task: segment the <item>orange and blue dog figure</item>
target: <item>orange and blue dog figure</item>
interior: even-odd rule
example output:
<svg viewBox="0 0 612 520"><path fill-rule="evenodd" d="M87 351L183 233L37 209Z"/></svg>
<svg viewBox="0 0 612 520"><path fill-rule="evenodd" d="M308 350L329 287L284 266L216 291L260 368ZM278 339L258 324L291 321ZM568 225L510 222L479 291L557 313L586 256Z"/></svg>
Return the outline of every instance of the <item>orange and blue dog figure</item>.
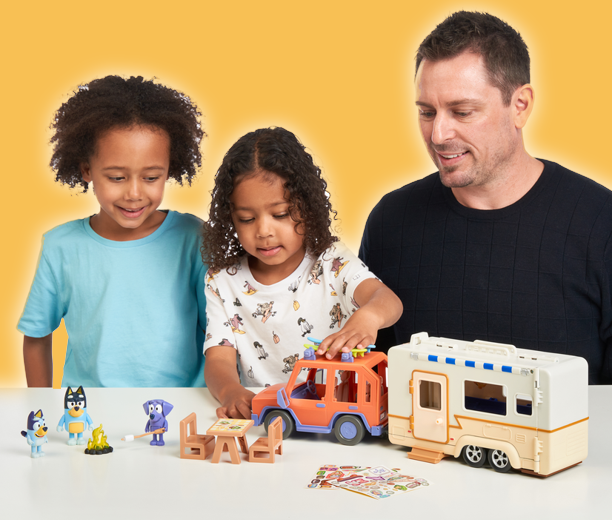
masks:
<svg viewBox="0 0 612 520"><path fill-rule="evenodd" d="M67 444L72 446L77 444L82 445L88 442L83 436L86 428L93 431L93 422L87 411L87 405L85 393L81 385L74 391L69 387L67 388L64 400L64 412L57 427L57 431L61 433L65 429L69 434L69 438Z"/></svg>
<svg viewBox="0 0 612 520"><path fill-rule="evenodd" d="M48 430L42 410L37 412L31 411L27 420L27 431L21 431L21 435L26 438L27 442L31 447L31 457L35 459L46 455L42 450L43 445L48 442L47 434Z"/></svg>

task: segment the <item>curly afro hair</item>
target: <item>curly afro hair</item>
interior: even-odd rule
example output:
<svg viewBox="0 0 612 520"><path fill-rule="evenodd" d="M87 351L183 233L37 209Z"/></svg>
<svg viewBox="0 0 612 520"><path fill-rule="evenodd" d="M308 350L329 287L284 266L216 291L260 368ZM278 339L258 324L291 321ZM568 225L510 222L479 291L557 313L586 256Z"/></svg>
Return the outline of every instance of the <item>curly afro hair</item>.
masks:
<svg viewBox="0 0 612 520"><path fill-rule="evenodd" d="M79 86L78 90L58 109L51 127L55 132L50 141L54 146L50 166L56 173L56 180L74 187L82 185L84 193L89 185L81 177L81 164L86 163L94 153L97 140L103 133L114 128L128 128L135 125L150 126L164 130L170 138L170 158L169 177L181 184L186 180L189 185L201 163L200 143L205 134L198 119L201 114L195 104L184 94L141 77L131 77L127 79L117 76L107 76Z"/></svg>
<svg viewBox="0 0 612 520"><path fill-rule="evenodd" d="M331 233L331 225L337 214L332 208L326 183L311 156L293 133L279 127L256 130L241 137L226 154L216 175L208 221L204 222L202 253L203 260L211 270L220 270L234 265L240 257L246 254L239 241L232 221L230 197L236 184L249 175L260 173L278 175L284 182L285 196L290 205L289 211L292 219L296 222L295 231L303 235L305 248L310 254L318 256L339 239Z"/></svg>

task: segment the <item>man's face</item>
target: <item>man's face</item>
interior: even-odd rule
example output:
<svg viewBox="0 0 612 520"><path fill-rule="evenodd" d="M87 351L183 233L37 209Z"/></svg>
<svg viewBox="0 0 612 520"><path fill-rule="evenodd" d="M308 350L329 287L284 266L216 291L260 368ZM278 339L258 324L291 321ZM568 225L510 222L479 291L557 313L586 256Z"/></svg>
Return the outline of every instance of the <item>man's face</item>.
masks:
<svg viewBox="0 0 612 520"><path fill-rule="evenodd" d="M416 78L416 95L421 131L430 155L439 170L441 181L445 186L453 188L473 187L489 185L503 179L515 153L522 149L522 139L513 121L512 103L507 107L503 104L501 91L489 82L482 56L469 52L465 52L453 58L435 62L422 60Z"/></svg>

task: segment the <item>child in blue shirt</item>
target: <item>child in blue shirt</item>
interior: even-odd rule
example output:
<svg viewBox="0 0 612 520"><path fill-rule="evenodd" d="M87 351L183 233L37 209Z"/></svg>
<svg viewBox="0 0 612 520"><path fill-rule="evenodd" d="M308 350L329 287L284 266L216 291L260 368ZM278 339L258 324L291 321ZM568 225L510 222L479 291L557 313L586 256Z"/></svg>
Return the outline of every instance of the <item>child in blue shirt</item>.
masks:
<svg viewBox="0 0 612 520"><path fill-rule="evenodd" d="M204 267L200 255L202 222L195 216L159 209L167 179L190 183L201 163L200 142L204 134L200 126L198 109L184 94L140 77L109 76L83 85L58 111L52 125L54 150L51 162L57 180L72 187L81 186L86 192L91 182L101 209L96 215L61 225L45 234L36 274L18 328L24 335L24 361L28 386L52 386L52 334L63 317L69 337L62 386L160 387L183 386L203 386L203 330L205 326Z"/></svg>

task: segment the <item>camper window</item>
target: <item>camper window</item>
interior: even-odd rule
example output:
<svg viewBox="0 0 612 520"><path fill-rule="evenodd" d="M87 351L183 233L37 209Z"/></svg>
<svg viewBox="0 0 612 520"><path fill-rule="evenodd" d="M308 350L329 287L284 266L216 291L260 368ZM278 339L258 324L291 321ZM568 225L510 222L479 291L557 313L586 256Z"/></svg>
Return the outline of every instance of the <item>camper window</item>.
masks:
<svg viewBox="0 0 612 520"><path fill-rule="evenodd" d="M421 408L436 410L441 410L441 384L437 382L424 380L419 380L419 404Z"/></svg>
<svg viewBox="0 0 612 520"><path fill-rule="evenodd" d="M531 416L532 414L532 405L533 401L531 396L526 394L516 394L515 398L516 402L516 414Z"/></svg>
<svg viewBox="0 0 612 520"><path fill-rule="evenodd" d="M506 415L506 398L507 392L505 387L501 385L466 380L464 385L465 401L465 409L481 412L490 413L498 415Z"/></svg>

